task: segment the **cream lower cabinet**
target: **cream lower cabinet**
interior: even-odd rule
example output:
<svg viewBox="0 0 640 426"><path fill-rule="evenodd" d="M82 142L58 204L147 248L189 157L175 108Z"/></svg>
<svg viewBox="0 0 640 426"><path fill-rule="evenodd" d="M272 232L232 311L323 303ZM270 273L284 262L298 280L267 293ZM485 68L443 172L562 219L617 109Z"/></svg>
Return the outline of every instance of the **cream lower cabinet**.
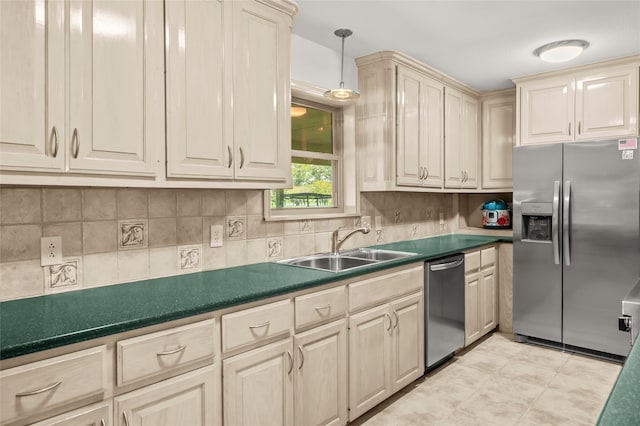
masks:
<svg viewBox="0 0 640 426"><path fill-rule="evenodd" d="M113 425L112 418L112 413L113 409L110 399L109 401L103 402L89 406L60 415L34 424L31 426L109 426Z"/></svg>
<svg viewBox="0 0 640 426"><path fill-rule="evenodd" d="M161 147L157 143L164 140L163 121L163 15L161 2L140 0L123 2L82 1L34 1L2 2L0 6L1 32L0 66L2 73L0 96L2 105L12 105L0 110L0 170L153 176Z"/></svg>
<svg viewBox="0 0 640 426"><path fill-rule="evenodd" d="M498 306L498 283L496 275L496 250L494 246L484 249L471 252L465 254L465 346L469 345L497 327L499 319Z"/></svg>
<svg viewBox="0 0 640 426"><path fill-rule="evenodd" d="M551 77L526 77L514 80L517 84L519 145L604 139L628 136L635 136L639 134L638 120L639 72L640 60L635 57L614 64L582 67L562 73L556 73Z"/></svg>
<svg viewBox="0 0 640 426"><path fill-rule="evenodd" d="M424 308L423 293L420 292L367 310L351 316L349 320L349 420L352 421L422 375L424 371Z"/></svg>
<svg viewBox="0 0 640 426"><path fill-rule="evenodd" d="M215 408L218 404L215 398L215 393L216 370L214 366L210 366L172 378L114 398L114 407L116 415L114 424L121 426L156 426L160 425L185 426L200 426L220 424L216 414Z"/></svg>
<svg viewBox="0 0 640 426"><path fill-rule="evenodd" d="M293 406L294 366L292 338L288 338L281 341L234 356L223 361L223 391L224 425L229 426L240 426L279 425L288 426L294 424L293 416L294 412Z"/></svg>

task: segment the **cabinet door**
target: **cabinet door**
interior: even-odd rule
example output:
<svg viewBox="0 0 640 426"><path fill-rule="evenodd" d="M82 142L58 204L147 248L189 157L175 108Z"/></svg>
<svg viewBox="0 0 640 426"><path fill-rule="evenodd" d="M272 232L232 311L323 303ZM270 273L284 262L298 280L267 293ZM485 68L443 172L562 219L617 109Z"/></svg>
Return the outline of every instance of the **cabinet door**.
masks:
<svg viewBox="0 0 640 426"><path fill-rule="evenodd" d="M445 90L445 187L450 188L459 188L462 183L462 172L460 159L460 155L462 147L462 141L463 133L462 129L463 121L463 94L447 87Z"/></svg>
<svg viewBox="0 0 640 426"><path fill-rule="evenodd" d="M479 294L480 326L480 335L483 335L495 328L497 321L497 283L495 271L495 267L491 267L481 272L481 279L479 285Z"/></svg>
<svg viewBox="0 0 640 426"><path fill-rule="evenodd" d="M347 423L347 321L343 319L336 322L316 328L308 332L296 336L294 342L296 374L295 379L295 424L308 426L325 425L343 425Z"/></svg>
<svg viewBox="0 0 640 426"><path fill-rule="evenodd" d="M479 148L479 106L477 100L465 95L462 104L462 137L460 143L460 164L463 175L461 187L466 188L477 188L479 183L478 172Z"/></svg>
<svg viewBox="0 0 640 426"><path fill-rule="evenodd" d="M163 13L161 2L136 0L121 2L70 0L69 5L69 127L67 135L70 171L100 173L136 175L153 175L154 147L164 141L163 122L163 35L162 31Z"/></svg>
<svg viewBox="0 0 640 426"><path fill-rule="evenodd" d="M605 71L598 75L577 79L576 90L576 113L577 129L576 140L608 138L619 136L636 135L638 131L638 66Z"/></svg>
<svg viewBox="0 0 640 426"><path fill-rule="evenodd" d="M575 132L573 120L574 116L574 80L569 77L564 77L524 83L518 89L520 93L520 136L522 145L556 142L562 142L572 140Z"/></svg>
<svg viewBox="0 0 640 426"><path fill-rule="evenodd" d="M216 376L216 370L211 366L167 380L114 398L115 416L115 424L121 426L137 426L178 425L191 426L219 425L221 416L219 408L215 399L215 381L219 380Z"/></svg>
<svg viewBox="0 0 640 426"><path fill-rule="evenodd" d="M23 1L0 1L0 169L7 170L62 171L64 166L65 115L64 98L64 69L64 32L65 14L64 1L25 0Z"/></svg>
<svg viewBox="0 0 640 426"><path fill-rule="evenodd" d="M224 424L228 426L293 425L293 369L294 369L291 338L232 357L223 361L223 384Z"/></svg>
<svg viewBox="0 0 640 426"><path fill-rule="evenodd" d="M420 186L424 175L424 149L422 145L424 132L427 124L424 120L424 88L421 75L409 69L398 67L397 86L397 100L397 185Z"/></svg>
<svg viewBox="0 0 640 426"><path fill-rule="evenodd" d="M177 0L165 2L166 38L167 154L167 175L173 177L212 178L233 178L232 162L233 146L232 136L224 134L231 129L232 121L230 99L232 83L226 80L229 73L225 71L225 33L227 25L225 14L230 5L219 0Z"/></svg>
<svg viewBox="0 0 640 426"><path fill-rule="evenodd" d="M391 303L391 314L394 321L391 345L392 354L391 359L391 369L392 391L396 392L412 382L423 374L425 366L424 357L424 297L423 292L415 295L409 296Z"/></svg>
<svg viewBox="0 0 640 426"><path fill-rule="evenodd" d="M390 373L389 369L391 353L390 341L392 330L392 320L389 314L389 305L386 304L349 317L349 420L352 421L391 395Z"/></svg>
<svg viewBox="0 0 640 426"><path fill-rule="evenodd" d="M233 9L233 61L234 95L233 105L235 153L234 158L235 179L243 179L285 181L290 178L291 170L290 88L290 42L291 18L262 3L251 1L233 1Z"/></svg>
<svg viewBox="0 0 640 426"><path fill-rule="evenodd" d="M112 406L110 401L108 402L103 402L85 407L33 424L32 426L110 426L113 424L112 419Z"/></svg>
<svg viewBox="0 0 640 426"><path fill-rule="evenodd" d="M506 96L501 98L490 99L483 102L482 150L482 188L512 188L512 155L515 132L515 96Z"/></svg>
<svg viewBox="0 0 640 426"><path fill-rule="evenodd" d="M465 275L465 347L472 343L480 337L480 313L478 308L480 301L480 290L481 272L469 274Z"/></svg>
<svg viewBox="0 0 640 426"><path fill-rule="evenodd" d="M444 86L435 80L426 77L423 82L424 102L423 108L424 114L423 122L425 128L423 133L422 148L423 154L423 165L425 169L425 177L422 185L432 187L442 187L444 180L444 151L443 147L444 141L444 102L443 98Z"/></svg>

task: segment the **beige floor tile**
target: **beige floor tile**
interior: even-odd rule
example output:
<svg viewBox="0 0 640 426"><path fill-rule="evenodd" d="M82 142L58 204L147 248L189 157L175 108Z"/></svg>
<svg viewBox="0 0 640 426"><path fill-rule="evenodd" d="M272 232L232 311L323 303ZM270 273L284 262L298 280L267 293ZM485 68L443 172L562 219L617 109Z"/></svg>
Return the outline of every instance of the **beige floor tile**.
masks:
<svg viewBox="0 0 640 426"><path fill-rule="evenodd" d="M600 412L603 404L574 395L570 392L561 392L551 389L547 389L533 405L532 407L537 410L542 411L551 415L557 415L580 422L589 423L594 423Z"/></svg>
<svg viewBox="0 0 640 426"><path fill-rule="evenodd" d="M459 365L484 372L488 372L495 373L510 362L510 358L499 355L491 351L482 350L482 346L466 354L458 359L457 361Z"/></svg>
<svg viewBox="0 0 640 426"><path fill-rule="evenodd" d="M528 344L523 344L527 346L518 355L513 358L515 360L540 365L547 368L556 370L556 371L562 368L571 356L570 354L556 349L539 347Z"/></svg>
<svg viewBox="0 0 640 426"><path fill-rule="evenodd" d="M527 411L518 421L518 426L582 426L593 425L596 421L588 422L584 422L574 419L570 419L563 417L556 413L550 413L546 411L537 410L532 408Z"/></svg>
<svg viewBox="0 0 640 426"><path fill-rule="evenodd" d="M517 381L520 381L532 384L546 386L553 378L557 374L556 370L548 368L528 362L518 361L513 361L502 368L497 374L502 377Z"/></svg>
<svg viewBox="0 0 640 426"><path fill-rule="evenodd" d="M582 355L572 354L560 371L569 375L576 377L590 377L596 381L602 381L613 385L621 369L621 365L613 362L587 357Z"/></svg>
<svg viewBox="0 0 640 426"><path fill-rule="evenodd" d="M591 400L603 404L612 388L614 383L610 381L594 380L593 376L579 376L571 375L561 372L555 376L549 384L547 388L562 392L569 392L578 397Z"/></svg>
<svg viewBox="0 0 640 426"><path fill-rule="evenodd" d="M445 421L451 421L455 424L468 424L469 420L472 424L491 425L515 425L518 420L529 407L527 403L518 400L512 396L506 400L504 393L485 390L479 390L467 401L461 404L452 415L448 417Z"/></svg>
<svg viewBox="0 0 640 426"><path fill-rule="evenodd" d="M514 400L524 402L531 405L545 390L545 386L505 378L503 377L494 377L488 381L480 392L484 391L491 392L496 395L502 396L502 400L508 403L510 401Z"/></svg>

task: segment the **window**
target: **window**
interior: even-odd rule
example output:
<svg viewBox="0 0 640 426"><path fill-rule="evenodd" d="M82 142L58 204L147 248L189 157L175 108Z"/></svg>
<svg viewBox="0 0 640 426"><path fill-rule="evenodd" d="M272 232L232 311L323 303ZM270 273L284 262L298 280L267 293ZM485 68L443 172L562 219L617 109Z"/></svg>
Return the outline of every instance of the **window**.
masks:
<svg viewBox="0 0 640 426"><path fill-rule="evenodd" d="M283 220L333 218L359 215L359 205L360 197L357 190L355 124L355 103L328 100L324 95L324 88L301 82L291 81L292 103L292 116L291 120L292 140L292 188L281 190L268 190L264 192L264 210L265 220L272 221Z"/></svg>
<svg viewBox="0 0 640 426"><path fill-rule="evenodd" d="M272 190L270 204L272 212L276 210L287 211L295 215L294 210L317 211L317 212L338 209L342 206L340 195L342 168L342 109L335 107L321 104L302 99L294 98L291 105L292 169L292 181L293 187L289 189Z"/></svg>

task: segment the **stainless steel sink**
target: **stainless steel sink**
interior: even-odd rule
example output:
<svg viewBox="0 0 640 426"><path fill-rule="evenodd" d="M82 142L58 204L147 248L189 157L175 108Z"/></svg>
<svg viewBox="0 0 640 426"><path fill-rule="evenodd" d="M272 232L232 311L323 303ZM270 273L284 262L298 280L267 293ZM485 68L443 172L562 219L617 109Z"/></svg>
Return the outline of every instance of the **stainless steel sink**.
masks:
<svg viewBox="0 0 640 426"><path fill-rule="evenodd" d="M301 257L279 261L278 263L294 266L326 271L337 272L359 268L415 255L415 253L399 252L386 250L368 249L357 249L335 254L328 253Z"/></svg>

